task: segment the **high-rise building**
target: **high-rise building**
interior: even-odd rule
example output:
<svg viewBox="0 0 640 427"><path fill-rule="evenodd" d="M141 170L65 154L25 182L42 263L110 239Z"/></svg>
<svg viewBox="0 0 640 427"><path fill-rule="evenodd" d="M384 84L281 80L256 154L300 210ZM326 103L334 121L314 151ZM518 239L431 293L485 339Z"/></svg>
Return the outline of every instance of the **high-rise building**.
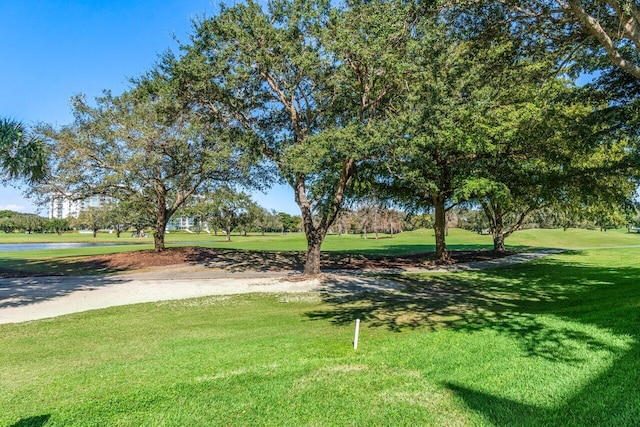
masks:
<svg viewBox="0 0 640 427"><path fill-rule="evenodd" d="M91 207L98 208L102 207L107 204L117 202L113 198L103 195L94 195L88 198L80 200L72 200L71 198L63 196L53 196L50 201L48 217L62 219L72 217L76 219L81 212Z"/></svg>

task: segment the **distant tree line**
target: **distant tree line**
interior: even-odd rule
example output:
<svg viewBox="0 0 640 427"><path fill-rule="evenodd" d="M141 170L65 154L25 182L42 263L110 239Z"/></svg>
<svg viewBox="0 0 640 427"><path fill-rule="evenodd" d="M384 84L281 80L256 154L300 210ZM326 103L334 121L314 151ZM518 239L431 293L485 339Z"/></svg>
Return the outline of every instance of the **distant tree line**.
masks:
<svg viewBox="0 0 640 427"><path fill-rule="evenodd" d="M8 210L0 211L0 230L5 233L21 232L29 234L36 233L53 233L62 234L67 231L71 230L70 220L66 219L47 219L35 214L20 213Z"/></svg>
<svg viewBox="0 0 640 427"><path fill-rule="evenodd" d="M151 220L146 221L134 211L128 211L126 207L113 203L98 207L90 207L83 210L76 217L60 218L45 218L35 214L20 213L8 210L0 211L0 231L7 233L55 233L60 234L73 230L90 230L95 238L99 231L108 231L120 237L123 232L131 232L135 236L141 236L145 230L153 229L154 225ZM301 217L282 212L270 211L259 206L246 195L242 196L249 209L233 200L215 198L219 209L203 210L203 206L189 206L178 213L189 219L192 225L187 231L199 233L205 230L216 235L221 230L230 241L231 232L249 233L284 233L301 231Z"/></svg>
<svg viewBox="0 0 640 427"><path fill-rule="evenodd" d="M181 216L189 217L194 223L194 231L199 232L205 229L216 234L220 230L225 234L226 240L230 242L232 231L237 230L246 235L250 231L263 233L270 232L283 232L300 231L300 218L282 212L270 211L260 206L245 193L237 191L227 186L224 186L213 192L192 198L179 212Z"/></svg>

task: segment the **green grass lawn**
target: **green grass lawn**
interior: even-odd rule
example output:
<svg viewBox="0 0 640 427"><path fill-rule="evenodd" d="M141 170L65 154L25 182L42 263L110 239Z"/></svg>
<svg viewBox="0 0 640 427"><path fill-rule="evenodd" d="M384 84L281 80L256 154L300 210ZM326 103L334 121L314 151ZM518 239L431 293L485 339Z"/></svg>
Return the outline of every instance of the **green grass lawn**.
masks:
<svg viewBox="0 0 640 427"><path fill-rule="evenodd" d="M591 425L634 426L640 418L640 248L574 251L511 268L483 272L401 276L408 288L400 294L370 293L351 295L256 295L206 298L120 307L65 316L59 318L0 327L0 426L132 425L378 425L487 426ZM363 319L358 352L352 349L353 327L355 318Z"/></svg>
<svg viewBox="0 0 640 427"><path fill-rule="evenodd" d="M516 247L583 247L640 244L640 233L627 233L626 229L610 230L603 232L596 230L574 229L530 229L516 232L506 240L507 246ZM322 248L328 251L353 251L365 253L369 251L396 254L402 254L429 251L434 250L434 235L432 229L420 229L390 236L381 234L379 239L375 239L375 235L369 234L367 240L358 235L328 235ZM253 233L246 236L236 234L232 235L232 242L226 242L222 234L172 232L166 235L166 244L193 245L230 248L246 250L265 250L301 251L306 249L305 233L269 233L262 235ZM61 235L47 234L0 233L0 243L117 243L121 245L142 245L139 247L151 247L153 243L152 235L144 238L132 238L129 233L122 233L119 239L115 234L99 233L95 239L89 234L70 232ZM448 246L453 250L459 249L492 248L492 237L460 229L450 229L447 239ZM119 250L119 246L111 246L103 250Z"/></svg>
<svg viewBox="0 0 640 427"><path fill-rule="evenodd" d="M573 248L610 247L632 245L640 245L640 234L636 233L628 233L626 229L616 229L603 232L598 230L576 229L567 229L566 231L561 229L531 229L518 231L506 240L507 246L516 247L540 247Z"/></svg>

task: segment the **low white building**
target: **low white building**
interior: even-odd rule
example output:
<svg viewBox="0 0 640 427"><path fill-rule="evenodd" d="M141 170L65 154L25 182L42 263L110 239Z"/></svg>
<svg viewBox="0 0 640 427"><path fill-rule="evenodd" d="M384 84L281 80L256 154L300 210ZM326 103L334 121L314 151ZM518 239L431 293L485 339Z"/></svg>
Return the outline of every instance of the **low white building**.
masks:
<svg viewBox="0 0 640 427"><path fill-rule="evenodd" d="M100 208L109 203L117 203L117 200L107 196L101 195L94 195L86 199L80 200L73 200L68 197L60 196L51 197L48 209L48 217L58 219L73 218L77 218L81 212L89 208ZM185 216L172 218L167 225L167 231L189 230L195 227L195 223L194 218ZM203 224L203 229L208 230L207 224Z"/></svg>

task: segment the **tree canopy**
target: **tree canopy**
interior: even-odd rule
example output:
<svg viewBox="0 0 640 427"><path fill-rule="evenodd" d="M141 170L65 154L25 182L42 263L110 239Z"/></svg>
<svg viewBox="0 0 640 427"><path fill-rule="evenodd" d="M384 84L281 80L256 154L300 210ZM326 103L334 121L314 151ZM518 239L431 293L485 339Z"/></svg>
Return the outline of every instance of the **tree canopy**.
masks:
<svg viewBox="0 0 640 427"><path fill-rule="evenodd" d="M164 237L167 224L172 215L194 194L231 181L248 184L252 162L246 161L246 153L239 150L235 131L214 121L204 120L190 110L181 108L171 80L157 73L150 78L142 79L133 89L116 97L107 92L92 105L82 96L74 97L72 103L75 121L59 130L45 129L55 156L52 165L52 177L45 187L48 192L55 191L67 197L81 199L94 194L103 194L135 207L135 211L153 219L155 223L155 251L164 251Z"/></svg>
<svg viewBox="0 0 640 427"><path fill-rule="evenodd" d="M327 1L274 1L264 9L252 1L225 9L219 15L199 23L183 58L174 70L183 77L184 89L199 108L206 110L247 136L275 169L280 179L291 186L301 213L308 244L305 274L319 274L320 247L328 230L340 211L361 162L372 157L380 149L379 128L392 100L401 95L398 89L403 74L398 74L396 52L402 51L402 40L407 35L403 19L388 19L395 7L388 3L342 9L335 8Z"/></svg>
<svg viewBox="0 0 640 427"><path fill-rule="evenodd" d="M164 249L164 230L171 216L197 194L217 195L197 214L203 219L215 210L244 211L253 210L236 188L267 185L275 179L293 188L307 242L305 274L319 274L321 244L349 201L383 198L416 210L433 210L437 258L446 259L446 212L459 203L484 208L497 250L504 250L504 241L534 211L552 206L601 213L606 205L628 205L639 175L640 96L638 3L630 0L521 0L404 2L399 0L351 1L338 5L327 0L277 0L264 5L248 0L195 22L189 42L182 45L180 54L167 53L155 68L134 82L133 88L116 97L107 92L92 104L79 95L73 98L74 123L59 129L45 129L53 156L47 188L78 199L93 194L108 195L155 222L155 250ZM30 170L29 162L4 168L13 175ZM578 87L576 78L595 71L593 83ZM233 225L226 214L224 226L229 233ZM294 228L282 217L282 229Z"/></svg>

